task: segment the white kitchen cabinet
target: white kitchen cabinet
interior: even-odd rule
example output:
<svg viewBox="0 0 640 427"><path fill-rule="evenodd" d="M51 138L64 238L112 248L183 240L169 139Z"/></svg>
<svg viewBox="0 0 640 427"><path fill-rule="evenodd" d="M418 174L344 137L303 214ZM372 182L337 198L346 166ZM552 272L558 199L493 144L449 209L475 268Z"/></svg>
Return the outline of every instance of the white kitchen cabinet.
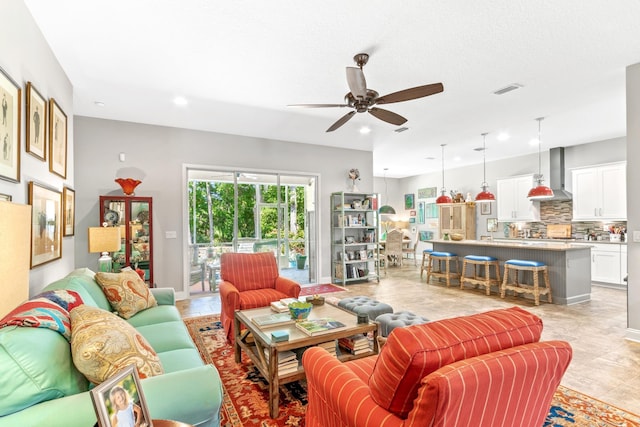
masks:
<svg viewBox="0 0 640 427"><path fill-rule="evenodd" d="M532 202L526 197L533 184L533 175L527 175L497 180L497 213L498 221L504 222L523 221L540 221L539 202Z"/></svg>
<svg viewBox="0 0 640 427"><path fill-rule="evenodd" d="M572 169L573 221L596 220L619 220L626 221L626 162L584 168Z"/></svg>

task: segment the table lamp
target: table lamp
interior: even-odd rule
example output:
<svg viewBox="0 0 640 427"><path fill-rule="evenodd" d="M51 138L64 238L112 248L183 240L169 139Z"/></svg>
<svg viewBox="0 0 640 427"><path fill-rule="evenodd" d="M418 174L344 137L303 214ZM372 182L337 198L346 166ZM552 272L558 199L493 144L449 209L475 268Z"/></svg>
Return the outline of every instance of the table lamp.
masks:
<svg viewBox="0 0 640 427"><path fill-rule="evenodd" d="M88 232L88 238L89 252L94 253L98 252L102 254L98 260L98 270L101 272L112 272L112 259L109 254L109 252L120 250L121 246L120 227L109 227L104 222L102 227L89 227Z"/></svg>

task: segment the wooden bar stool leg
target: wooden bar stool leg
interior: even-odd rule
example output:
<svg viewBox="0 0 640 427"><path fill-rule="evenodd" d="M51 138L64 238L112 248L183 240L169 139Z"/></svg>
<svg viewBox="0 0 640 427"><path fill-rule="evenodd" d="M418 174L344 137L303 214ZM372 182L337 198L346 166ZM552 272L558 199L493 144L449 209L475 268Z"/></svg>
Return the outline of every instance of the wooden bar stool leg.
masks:
<svg viewBox="0 0 640 427"><path fill-rule="evenodd" d="M533 277L533 287L534 301L536 306L540 305L539 304L539 294L540 296L539 287L539 272L538 270L534 270L532 271Z"/></svg>
<svg viewBox="0 0 640 427"><path fill-rule="evenodd" d="M548 269L545 268L543 271L543 275L545 283L545 285L548 290L548 302L551 303L552 303L552 292L550 286L548 274Z"/></svg>
<svg viewBox="0 0 640 427"><path fill-rule="evenodd" d="M490 295L491 280L490 279L490 266L489 262L485 262L484 264L485 274L485 289L486 295Z"/></svg>
<svg viewBox="0 0 640 427"><path fill-rule="evenodd" d="M508 281L509 273L509 265L505 264L502 284L500 288L500 292L501 298L505 298L506 290L506 286Z"/></svg>

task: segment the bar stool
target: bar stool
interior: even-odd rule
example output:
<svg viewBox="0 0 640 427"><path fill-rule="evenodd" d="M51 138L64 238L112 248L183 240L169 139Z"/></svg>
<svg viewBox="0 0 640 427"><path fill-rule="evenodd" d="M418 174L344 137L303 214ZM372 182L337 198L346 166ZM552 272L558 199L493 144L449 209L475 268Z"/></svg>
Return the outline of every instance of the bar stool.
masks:
<svg viewBox="0 0 640 427"><path fill-rule="evenodd" d="M501 297L504 298L507 290L511 290L515 293L531 293L534 297L535 305L539 305L539 296L546 294L549 303L552 303L552 295L549 282L547 266L543 263L538 261L512 259L504 262L504 268L503 281L501 287ZM519 283L518 276L520 271L531 271L533 274L533 285ZM543 277L545 288L539 289L539 272L543 272ZM509 282L509 276L512 271L515 273L515 281Z"/></svg>
<svg viewBox="0 0 640 427"><path fill-rule="evenodd" d="M490 295L490 290L492 285L496 285L499 289L501 284L499 265L497 258L489 256L468 255L463 258L462 275L460 281L460 288L463 289L465 282L475 285L485 286L486 295ZM467 276L467 266L473 266L473 276ZM484 277L480 276L478 272L479 267L484 267ZM491 267L494 267L495 279L491 279Z"/></svg>
<svg viewBox="0 0 640 427"><path fill-rule="evenodd" d="M424 250L423 250L421 267L420 272L420 279L422 279L423 272L427 270L427 266L429 262L429 255L434 251L431 249L426 249Z"/></svg>
<svg viewBox="0 0 640 427"><path fill-rule="evenodd" d="M457 256L455 253L447 252L434 252L429 255L429 260L427 266L427 275L426 282L429 283L432 276L440 279L445 278L447 286L449 288L451 279L459 280L460 276L460 269ZM455 272L451 271L451 261L455 266ZM438 268L434 269L436 262Z"/></svg>

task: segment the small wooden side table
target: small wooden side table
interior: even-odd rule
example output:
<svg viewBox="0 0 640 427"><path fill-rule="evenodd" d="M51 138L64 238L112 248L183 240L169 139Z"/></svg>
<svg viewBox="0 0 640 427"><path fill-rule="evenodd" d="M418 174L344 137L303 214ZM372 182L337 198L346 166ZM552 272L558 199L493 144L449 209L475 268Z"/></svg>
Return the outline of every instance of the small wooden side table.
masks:
<svg viewBox="0 0 640 427"><path fill-rule="evenodd" d="M163 420L154 419L152 422L154 427L194 427L190 424L189 424L177 421L167 420Z"/></svg>

